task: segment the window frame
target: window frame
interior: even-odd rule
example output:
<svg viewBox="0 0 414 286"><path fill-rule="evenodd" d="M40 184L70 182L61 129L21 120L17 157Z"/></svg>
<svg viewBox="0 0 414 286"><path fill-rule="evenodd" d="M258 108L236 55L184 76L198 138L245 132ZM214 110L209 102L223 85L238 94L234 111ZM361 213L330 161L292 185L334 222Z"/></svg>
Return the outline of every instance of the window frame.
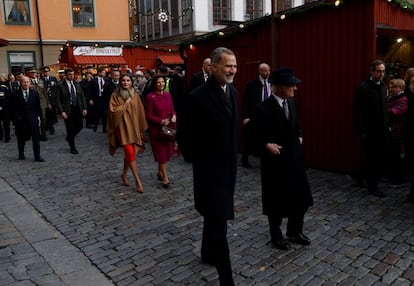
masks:
<svg viewBox="0 0 414 286"><path fill-rule="evenodd" d="M71 0L71 15L72 25L73 27L84 28L88 28L95 27L96 25L95 4L95 0ZM92 24L88 24L83 21L79 21L80 19L76 21L75 20L76 10L79 9L78 12L77 17L79 18L81 12L83 8L88 6L91 6L92 10L91 14ZM82 14L82 18L87 18L87 15L83 16Z"/></svg>
<svg viewBox="0 0 414 286"><path fill-rule="evenodd" d="M213 24L216 25L220 25L221 20L222 21L227 21L231 20L232 10L232 1L230 0L213 0L212 4L213 14ZM222 4L225 3L224 5Z"/></svg>
<svg viewBox="0 0 414 286"><path fill-rule="evenodd" d="M28 26L32 25L31 6L31 2L28 0L3 0L2 2L3 6L4 22L7 25L28 25ZM14 8L16 13L19 13L19 8L23 8L29 11L26 11L27 15L27 20L17 21L11 21L9 20L13 10L14 10ZM18 7L20 2L24 6L22 7ZM16 17L20 16L17 14Z"/></svg>
<svg viewBox="0 0 414 286"><path fill-rule="evenodd" d="M246 6L245 15L249 15L250 17L249 21L263 16L263 2L265 1L261 0L246 0ZM256 8L257 5L255 4L260 3L260 8ZM248 3L252 4L249 6L252 8L247 8L249 7Z"/></svg>
<svg viewBox="0 0 414 286"><path fill-rule="evenodd" d="M14 71L12 70L12 66L19 66L21 67L20 71L24 73L26 67L35 66L37 66L36 61L36 55L35 51L25 50L19 51L21 50L16 50L18 51L7 51L7 61L9 69L9 72L15 73L19 71ZM31 55L30 56L32 60L30 61L26 61L12 62L12 58L13 54L22 54L27 56Z"/></svg>

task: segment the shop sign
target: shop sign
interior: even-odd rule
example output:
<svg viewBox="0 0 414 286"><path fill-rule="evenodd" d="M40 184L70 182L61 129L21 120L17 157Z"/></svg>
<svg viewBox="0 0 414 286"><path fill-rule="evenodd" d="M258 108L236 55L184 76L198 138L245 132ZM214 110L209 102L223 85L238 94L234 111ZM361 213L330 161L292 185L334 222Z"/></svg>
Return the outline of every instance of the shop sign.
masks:
<svg viewBox="0 0 414 286"><path fill-rule="evenodd" d="M79 47L74 47L73 50L73 55L76 56L122 56L122 48L120 47L100 47L86 46L83 46Z"/></svg>

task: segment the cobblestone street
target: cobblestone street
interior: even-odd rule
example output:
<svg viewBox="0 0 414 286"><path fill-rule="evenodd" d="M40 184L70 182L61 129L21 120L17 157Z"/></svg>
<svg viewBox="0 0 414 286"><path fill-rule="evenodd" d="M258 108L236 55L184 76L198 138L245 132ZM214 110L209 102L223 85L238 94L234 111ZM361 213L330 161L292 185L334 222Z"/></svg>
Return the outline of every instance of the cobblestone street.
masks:
<svg viewBox="0 0 414 286"><path fill-rule="evenodd" d="M76 142L80 155L71 155L65 139L63 121L58 122L55 135L50 135L48 142L41 142L41 155L47 161L43 163L34 162L31 141L26 144L26 160L19 162L15 135L9 143L0 142L0 285L92 285L87 275L79 277L77 284L67 279L56 265L57 261L47 254L48 248L52 249L54 242L88 258L93 268L107 280L115 285L218 285L216 269L201 262L200 251L202 220L193 207L191 166L176 155L168 165L171 184L170 189L164 189L156 176L157 166L153 159L149 144L145 152L137 156L138 167L146 193L141 194L121 184L121 176L123 152L119 149L113 158L108 153L107 140L100 127L96 133L89 129L83 129ZM308 172L314 196L314 206L306 214L305 233L313 240L309 247L294 245L290 251L279 250L271 246L266 216L261 215L261 192L258 159L252 159L253 169L239 168L235 199L236 218L229 223L228 236L235 283L241 285L414 285L414 206L405 202L409 185L390 189L386 183L379 185L387 195L386 199L368 195L367 190L357 187L349 176L312 169ZM54 234L46 239L30 240L30 231L15 223L19 211L10 207L7 192L15 192L34 208L33 216L37 216L55 230Z"/></svg>

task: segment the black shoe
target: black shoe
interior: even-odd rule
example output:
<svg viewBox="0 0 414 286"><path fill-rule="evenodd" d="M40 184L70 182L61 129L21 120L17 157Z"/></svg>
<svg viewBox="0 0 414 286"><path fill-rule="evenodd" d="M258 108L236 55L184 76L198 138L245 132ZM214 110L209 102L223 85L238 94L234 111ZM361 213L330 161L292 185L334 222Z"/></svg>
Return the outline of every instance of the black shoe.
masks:
<svg viewBox="0 0 414 286"><path fill-rule="evenodd" d="M19 160L25 160L26 159L24 155L19 155Z"/></svg>
<svg viewBox="0 0 414 286"><path fill-rule="evenodd" d="M6 138L8 139L5 139L5 143L8 143L10 140L10 138Z"/></svg>
<svg viewBox="0 0 414 286"><path fill-rule="evenodd" d="M407 197L407 202L413 204L414 204L414 196L411 194L410 193Z"/></svg>
<svg viewBox="0 0 414 286"><path fill-rule="evenodd" d="M309 245L311 244L311 240L305 235L303 233L299 233L299 234L292 236L288 236L288 238L290 242L302 245Z"/></svg>
<svg viewBox="0 0 414 286"><path fill-rule="evenodd" d="M54 128L50 128L49 134L52 135L56 134L55 133L55 132Z"/></svg>
<svg viewBox="0 0 414 286"><path fill-rule="evenodd" d="M71 148L70 153L73 154L79 154L79 153L76 148Z"/></svg>
<svg viewBox="0 0 414 286"><path fill-rule="evenodd" d="M377 197L384 198L382 197L386 197L386 194L381 191L377 190L373 190L369 191L369 193Z"/></svg>
<svg viewBox="0 0 414 286"><path fill-rule="evenodd" d="M40 158L36 158L35 161L38 162L45 162L45 160L43 158L39 157Z"/></svg>
<svg viewBox="0 0 414 286"><path fill-rule="evenodd" d="M47 136L44 135L40 137L40 141L48 141L48 140Z"/></svg>
<svg viewBox="0 0 414 286"><path fill-rule="evenodd" d="M93 128L93 131L96 132L98 127L96 124Z"/></svg>
<svg viewBox="0 0 414 286"><path fill-rule="evenodd" d="M291 247L290 243L285 239L280 239L282 240L272 240L273 245L277 248L281 250L289 250Z"/></svg>

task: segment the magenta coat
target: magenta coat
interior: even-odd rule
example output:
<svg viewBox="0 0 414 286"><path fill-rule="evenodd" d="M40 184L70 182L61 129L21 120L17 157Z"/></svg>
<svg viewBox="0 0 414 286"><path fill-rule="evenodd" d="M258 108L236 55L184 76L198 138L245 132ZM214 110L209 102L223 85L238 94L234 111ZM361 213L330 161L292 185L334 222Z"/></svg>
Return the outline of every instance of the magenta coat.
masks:
<svg viewBox="0 0 414 286"><path fill-rule="evenodd" d="M151 142L152 151L156 162L163 163L169 161L172 156L174 152L174 141L166 140L161 134L161 121L169 116L176 115L173 104L171 96L169 92L163 92L163 94L159 94L152 92L147 95L146 102L146 117L149 125L149 129Z"/></svg>

